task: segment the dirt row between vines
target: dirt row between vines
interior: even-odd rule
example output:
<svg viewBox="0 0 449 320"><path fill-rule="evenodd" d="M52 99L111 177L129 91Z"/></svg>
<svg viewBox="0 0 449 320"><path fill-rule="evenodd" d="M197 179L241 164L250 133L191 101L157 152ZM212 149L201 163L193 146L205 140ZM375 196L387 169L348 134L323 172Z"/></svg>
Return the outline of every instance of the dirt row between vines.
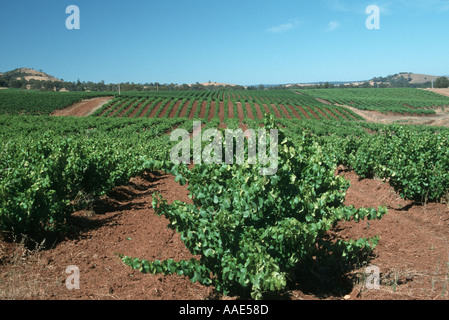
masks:
<svg viewBox="0 0 449 320"><path fill-rule="evenodd" d="M164 217L156 216L151 206L152 194L157 191L170 203L176 199L191 204L187 188L176 183L171 175L156 173L148 173L130 180L129 184L115 189L95 203L92 211L75 212L69 222L78 229L60 242L48 244L50 249L32 250L26 249L23 245L0 241L0 299L67 300L177 300L236 299L217 294L212 288L193 283L181 276L145 275L133 270L121 262L117 254L153 260L176 259L189 259L193 257L185 247L177 233L167 228L168 220ZM387 183L373 179L360 180L353 172L341 169L337 172L350 180L351 184L346 197L346 205L369 207L388 206L390 212L379 221L354 223L350 222L339 223L330 235L343 239L379 236L380 240L372 259L355 270L329 278L327 270L297 280L297 284L284 294L270 298L295 300L342 299L361 300L448 299L449 253L449 209L447 204L430 204L419 206L402 200ZM376 290L367 290L365 273L367 265L375 265L380 273L380 288ZM66 280L69 276L65 269L69 266L78 266L80 274L80 289L67 290Z"/></svg>

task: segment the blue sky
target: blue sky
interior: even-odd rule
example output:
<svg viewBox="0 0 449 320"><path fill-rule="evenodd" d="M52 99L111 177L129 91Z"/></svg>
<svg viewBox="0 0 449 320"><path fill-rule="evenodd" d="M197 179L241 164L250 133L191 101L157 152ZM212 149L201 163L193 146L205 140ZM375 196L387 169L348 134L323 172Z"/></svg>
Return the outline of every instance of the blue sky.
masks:
<svg viewBox="0 0 449 320"><path fill-rule="evenodd" d="M103 81L107 83L128 82L192 83L211 81L249 85L253 84L302 83L307 82L364 80L401 72L423 73L437 75L449 75L449 0L317 0L313 1L291 0L158 0L131 0L127 1L107 0L1 0L0 5L0 73L19 67L35 68L67 81ZM66 29L66 8L70 5L77 5L80 11L80 30ZM365 10L371 4L380 8L380 30L370 30L365 26L368 15Z"/></svg>

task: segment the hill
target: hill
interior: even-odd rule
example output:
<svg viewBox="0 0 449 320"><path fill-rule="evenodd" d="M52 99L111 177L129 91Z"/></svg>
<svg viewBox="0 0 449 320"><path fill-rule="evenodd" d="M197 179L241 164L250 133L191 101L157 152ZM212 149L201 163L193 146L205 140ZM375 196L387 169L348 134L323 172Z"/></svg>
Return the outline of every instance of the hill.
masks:
<svg viewBox="0 0 449 320"><path fill-rule="evenodd" d="M443 76L430 75L428 74L419 74L408 72L402 72L402 73L386 76L388 77L376 77L371 79L371 83L383 84L388 85L400 87L403 86L412 86L416 87L425 86L430 86L431 82Z"/></svg>
<svg viewBox="0 0 449 320"><path fill-rule="evenodd" d="M209 82L198 83L192 84L188 84L189 87L201 86L208 87L212 87L235 88L242 87L247 88L245 87L240 85L216 82L209 81Z"/></svg>
<svg viewBox="0 0 449 320"><path fill-rule="evenodd" d="M29 80L45 81L62 82L64 81L57 78L47 74L41 71L37 71L33 69L29 68L18 68L11 71L5 72L4 74L0 74L2 76L7 76L11 78L11 79L20 80L31 81Z"/></svg>
<svg viewBox="0 0 449 320"><path fill-rule="evenodd" d="M437 76L425 74L405 73L401 73L395 78L399 78L401 75L408 79L412 79L410 81L410 83L414 84L417 83L424 83L434 80L441 76Z"/></svg>

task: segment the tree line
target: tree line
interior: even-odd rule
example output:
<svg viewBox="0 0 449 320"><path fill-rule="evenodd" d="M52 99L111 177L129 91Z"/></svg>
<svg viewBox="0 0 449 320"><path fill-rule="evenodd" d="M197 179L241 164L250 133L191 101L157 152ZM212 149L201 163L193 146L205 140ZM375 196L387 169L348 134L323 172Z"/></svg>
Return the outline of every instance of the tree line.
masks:
<svg viewBox="0 0 449 320"><path fill-rule="evenodd" d="M41 80L32 79L26 80L26 74L18 73L17 70L0 75L0 87L37 90L46 91L59 91L64 90L73 92L74 91L108 92L121 91L192 91L215 90L263 90L267 89L274 90L297 89L319 89L342 88L401 88L405 87L412 88L429 88L433 85L431 81L423 83L411 83L411 78L407 78L402 75L392 75L385 77L374 77L371 82L367 81L357 84L350 83L346 84L337 84L328 82L304 85L297 84L287 85L264 86L263 84L259 85L245 87L240 85L233 86L227 85L204 85L197 82L191 85L185 84L180 85L175 83L163 84L156 82L142 84L131 82L111 84L106 84L103 80L99 82L81 82L78 78L77 82ZM449 79L446 77L438 77L433 84L434 88L449 88Z"/></svg>
<svg viewBox="0 0 449 320"><path fill-rule="evenodd" d="M31 79L27 80L23 77L17 77L17 75L6 74L0 75L0 87L19 89L24 89L46 91L59 91L64 90L72 92L81 91L102 92L106 91L110 92L117 91L190 91L217 90L245 90L246 88L242 86L219 85L211 86L196 83L191 85L185 84L180 85L173 83L167 84L157 83L159 82L141 84L130 82L110 84L112 83L106 84L105 81L95 82L90 81L82 82L79 79L75 82L61 81L39 80Z"/></svg>

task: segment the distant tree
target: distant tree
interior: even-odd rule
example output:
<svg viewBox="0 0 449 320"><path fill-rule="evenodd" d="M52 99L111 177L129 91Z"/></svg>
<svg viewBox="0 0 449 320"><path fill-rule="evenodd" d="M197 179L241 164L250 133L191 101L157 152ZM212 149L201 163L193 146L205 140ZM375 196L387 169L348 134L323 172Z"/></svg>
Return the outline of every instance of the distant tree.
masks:
<svg viewBox="0 0 449 320"><path fill-rule="evenodd" d="M42 90L42 82L40 81L31 81L31 89L34 90Z"/></svg>
<svg viewBox="0 0 449 320"><path fill-rule="evenodd" d="M64 88L68 90L69 91L76 91L76 84L73 82L65 82L64 84Z"/></svg>
<svg viewBox="0 0 449 320"><path fill-rule="evenodd" d="M369 82L365 82L359 87L364 88L370 88L371 86Z"/></svg>
<svg viewBox="0 0 449 320"><path fill-rule="evenodd" d="M52 83L54 87L57 91L61 90L63 87L63 83L58 81L56 81L52 82Z"/></svg>
<svg viewBox="0 0 449 320"><path fill-rule="evenodd" d="M103 79L102 81L99 81L101 82L94 85L95 87L95 91L106 91L106 87L105 82Z"/></svg>
<svg viewBox="0 0 449 320"><path fill-rule="evenodd" d="M8 86L11 88L26 88L26 81L21 79L19 80L15 79L11 79Z"/></svg>
<svg viewBox="0 0 449 320"><path fill-rule="evenodd" d="M258 87L258 90L264 90L265 88L266 87L262 84L261 83Z"/></svg>
<svg viewBox="0 0 449 320"><path fill-rule="evenodd" d="M192 85L192 90L205 90L205 87L201 84L197 82L196 83Z"/></svg>
<svg viewBox="0 0 449 320"><path fill-rule="evenodd" d="M437 78L434 84L434 87L437 88L448 88L449 86L449 79L446 77L440 77L438 78Z"/></svg>
<svg viewBox="0 0 449 320"><path fill-rule="evenodd" d="M78 79L75 85L75 90L78 91L84 91L84 87L80 80L81 79Z"/></svg>
<svg viewBox="0 0 449 320"><path fill-rule="evenodd" d="M184 83L185 84L183 84L178 88L181 90L185 90L186 91L190 89L190 86L189 85Z"/></svg>

